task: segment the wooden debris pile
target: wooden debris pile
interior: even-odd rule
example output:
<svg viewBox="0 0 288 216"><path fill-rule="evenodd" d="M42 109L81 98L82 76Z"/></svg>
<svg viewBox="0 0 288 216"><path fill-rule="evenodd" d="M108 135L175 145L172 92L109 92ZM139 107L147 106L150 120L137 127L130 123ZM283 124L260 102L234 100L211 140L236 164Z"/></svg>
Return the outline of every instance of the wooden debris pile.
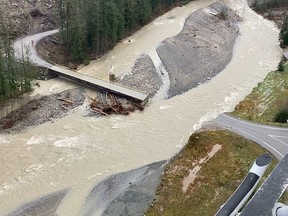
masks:
<svg viewBox="0 0 288 216"><path fill-rule="evenodd" d="M101 115L105 115L105 116L113 114L128 115L129 115L129 113L134 111L136 110L140 110L142 111L144 109L143 106L141 106L135 103L125 102L121 102L112 94L106 94L106 100L102 101L97 101L99 100L90 98L91 101L90 106L90 107L92 111Z"/></svg>

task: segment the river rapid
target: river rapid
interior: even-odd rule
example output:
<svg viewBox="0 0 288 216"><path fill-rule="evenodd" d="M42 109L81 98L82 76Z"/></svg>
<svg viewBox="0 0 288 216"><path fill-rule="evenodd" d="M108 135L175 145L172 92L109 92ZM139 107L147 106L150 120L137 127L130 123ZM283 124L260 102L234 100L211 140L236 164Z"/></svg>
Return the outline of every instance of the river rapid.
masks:
<svg viewBox="0 0 288 216"><path fill-rule="evenodd" d="M71 188L56 212L60 216L79 215L86 197L94 186L106 177L112 174L133 169L153 162L168 159L177 153L185 144L192 133L201 127L204 122L215 118L221 113L233 110L236 104L246 96L258 82L262 81L269 72L276 68L281 56L281 50L278 43L278 30L272 22L265 20L249 8L245 0L235 0L226 2L230 7L236 10L243 19L243 23L239 24L240 34L235 45L233 57L229 65L219 74L208 82L181 95L167 100L155 100L142 112L135 112L128 116L113 116L99 118L85 117L87 113L85 104L64 117L27 130L18 134L0 135L0 215L5 215L23 204L47 194L67 188ZM123 41L106 56L99 60L106 68L124 72L133 65L133 61L142 53L146 53L152 56L157 45L165 38L177 34L183 26L185 18L194 11L199 8L207 6L214 1L195 1L184 7L174 9L145 27L129 38L131 42ZM40 83L41 87L35 91L34 96L49 94L74 86L55 78L47 82ZM82 72L93 74L92 68L102 67L100 63L95 62L86 68L82 68ZM118 54L122 60L116 61Z"/></svg>

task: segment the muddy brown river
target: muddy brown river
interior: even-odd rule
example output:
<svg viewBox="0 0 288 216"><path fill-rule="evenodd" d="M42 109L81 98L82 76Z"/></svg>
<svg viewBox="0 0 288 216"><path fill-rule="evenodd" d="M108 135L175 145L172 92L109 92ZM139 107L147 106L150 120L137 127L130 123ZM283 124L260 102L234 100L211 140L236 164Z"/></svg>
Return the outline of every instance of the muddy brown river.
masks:
<svg viewBox="0 0 288 216"><path fill-rule="evenodd" d="M168 159L177 153L187 141L190 135L206 121L213 119L221 113L233 110L236 104L246 96L258 82L262 81L269 72L276 68L281 56L281 52L278 42L278 30L272 22L265 20L250 9L244 0L227 1L229 6L236 10L243 19L243 23L239 25L241 34L237 40L231 62L222 72L207 83L201 85L179 96L174 97L168 100L155 100L142 112L133 113L129 116L112 116L100 118L86 117L87 112L85 104L64 117L27 130L18 134L0 135L0 215L6 215L25 203L47 194L67 188L71 188L56 212L58 216L81 215L81 210L86 197L94 186L106 177L112 174L133 169L153 162ZM157 45L164 39L180 32L186 17L198 8L205 7L213 1L206 0L192 2L187 6L175 9L154 21L129 38L130 42L124 40L114 49L101 59L82 69L83 73L93 74L97 68L102 71L118 71L124 74L133 65L133 61L142 53L147 53L153 58ZM51 94L74 86L58 79L42 82L41 87L34 92L32 98L38 95Z"/></svg>

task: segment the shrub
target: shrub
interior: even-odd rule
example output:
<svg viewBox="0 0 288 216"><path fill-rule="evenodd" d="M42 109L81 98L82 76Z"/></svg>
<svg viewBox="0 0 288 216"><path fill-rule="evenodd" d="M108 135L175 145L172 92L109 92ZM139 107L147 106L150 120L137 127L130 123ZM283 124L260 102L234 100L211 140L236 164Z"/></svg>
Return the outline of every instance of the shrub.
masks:
<svg viewBox="0 0 288 216"><path fill-rule="evenodd" d="M283 47L287 46L288 44L288 15L286 15L286 17L284 19L283 25L279 35L280 42L280 46Z"/></svg>
<svg viewBox="0 0 288 216"><path fill-rule="evenodd" d="M278 112L274 118L274 121L280 123L287 123L288 117L288 108L284 109L283 109Z"/></svg>
<svg viewBox="0 0 288 216"><path fill-rule="evenodd" d="M84 65L89 65L90 64L90 60L87 58L86 57L83 61Z"/></svg>
<svg viewBox="0 0 288 216"><path fill-rule="evenodd" d="M111 73L109 75L109 79L111 82L115 82L117 78L115 74Z"/></svg>
<svg viewBox="0 0 288 216"><path fill-rule="evenodd" d="M278 67L278 71L279 71L283 72L284 70L284 65L285 61L283 59L279 62Z"/></svg>

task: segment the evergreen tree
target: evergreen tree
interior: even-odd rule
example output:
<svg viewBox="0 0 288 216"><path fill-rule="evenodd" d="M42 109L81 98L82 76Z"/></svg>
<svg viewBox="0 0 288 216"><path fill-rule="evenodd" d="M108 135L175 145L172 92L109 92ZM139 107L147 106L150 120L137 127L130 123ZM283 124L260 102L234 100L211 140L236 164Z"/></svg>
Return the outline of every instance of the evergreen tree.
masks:
<svg viewBox="0 0 288 216"><path fill-rule="evenodd" d="M32 81L35 75L35 68L30 64L28 56L23 54L22 60L16 60L14 56L14 51L12 48L11 31L7 24L9 22L3 18L0 12L0 100L2 99L11 98L23 93L30 91L32 88Z"/></svg>
<svg viewBox="0 0 288 216"><path fill-rule="evenodd" d="M151 18L152 10L152 8L149 0L138 0L137 5L138 3L138 10L139 24L142 25L146 24Z"/></svg>
<svg viewBox="0 0 288 216"><path fill-rule="evenodd" d="M134 30L150 21L154 13L158 13L163 8L168 8L179 1L173 0L59 0L59 13L58 17L63 41L70 52L76 61L83 61L89 53L95 56L101 55L111 48L126 35L130 33Z"/></svg>
<svg viewBox="0 0 288 216"><path fill-rule="evenodd" d="M137 5L137 2L134 0L125 0L125 7L124 12L125 10L124 16L125 26L128 31L132 30L133 28L137 27L138 23Z"/></svg>
<svg viewBox="0 0 288 216"><path fill-rule="evenodd" d="M283 46L288 46L288 14L285 18L282 29L281 28L280 37L280 45Z"/></svg>

